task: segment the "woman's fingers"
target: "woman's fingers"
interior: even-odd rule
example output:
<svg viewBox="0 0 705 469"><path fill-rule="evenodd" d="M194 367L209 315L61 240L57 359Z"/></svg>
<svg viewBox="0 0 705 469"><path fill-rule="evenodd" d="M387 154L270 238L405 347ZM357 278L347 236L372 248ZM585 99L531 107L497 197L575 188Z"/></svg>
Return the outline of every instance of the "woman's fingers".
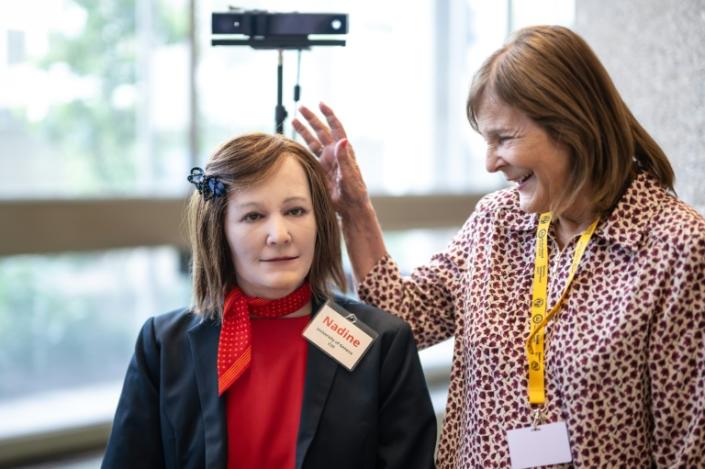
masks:
<svg viewBox="0 0 705 469"><path fill-rule="evenodd" d="M339 170L339 176L341 180L349 180L354 173L355 170L354 161L350 156L349 149L349 143L347 139L343 139L338 141L335 147L335 151L334 151Z"/></svg>
<svg viewBox="0 0 705 469"><path fill-rule="evenodd" d="M339 141L342 139L348 138L342 124L335 115L333 111L329 106L322 102L318 105L321 111L325 117L330 127L330 131L335 141Z"/></svg>
<svg viewBox="0 0 705 469"><path fill-rule="evenodd" d="M336 144L335 151L335 155L337 163L337 182L340 199L338 202L338 209L341 211L358 208L367 198L367 191L365 182L355 159L353 150L347 139L342 139Z"/></svg>
<svg viewBox="0 0 705 469"><path fill-rule="evenodd" d="M342 211L356 208L367 199L366 186L356 161L353 149L348 140L343 125L330 107L321 102L320 110L324 117L327 124L320 119L308 108L301 106L301 114L309 125L310 129L302 122L298 120L293 120L294 129L301 135L312 152L318 156L322 167L325 171L330 192L337 210Z"/></svg>
<svg viewBox="0 0 705 469"><path fill-rule="evenodd" d="M315 155L320 157L322 153L324 147L321 143L316 136L314 136L311 132L305 125L296 118L292 120L292 125L295 130L304 140L306 144L309 148Z"/></svg>
<svg viewBox="0 0 705 469"><path fill-rule="evenodd" d="M334 143L335 141L332 136L329 127L322 122L314 113L305 106L301 106L300 109L301 113L311 127L315 132L321 144L324 146Z"/></svg>

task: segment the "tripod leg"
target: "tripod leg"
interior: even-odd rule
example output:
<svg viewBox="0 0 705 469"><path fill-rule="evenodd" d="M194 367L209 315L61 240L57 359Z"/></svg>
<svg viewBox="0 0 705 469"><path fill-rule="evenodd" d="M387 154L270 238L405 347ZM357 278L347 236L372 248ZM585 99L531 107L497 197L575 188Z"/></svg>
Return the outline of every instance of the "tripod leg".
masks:
<svg viewBox="0 0 705 469"><path fill-rule="evenodd" d="M287 116L287 112L282 103L283 85L283 49L278 49L278 59L277 76L278 80L277 85L277 105L275 109L275 113L276 133L283 134L284 132L284 122Z"/></svg>

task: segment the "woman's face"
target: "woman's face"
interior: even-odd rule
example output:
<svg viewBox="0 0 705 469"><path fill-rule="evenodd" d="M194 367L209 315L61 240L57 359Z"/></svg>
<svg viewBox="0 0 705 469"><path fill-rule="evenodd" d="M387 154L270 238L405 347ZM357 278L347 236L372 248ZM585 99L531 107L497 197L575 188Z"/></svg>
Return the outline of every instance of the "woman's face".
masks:
<svg viewBox="0 0 705 469"><path fill-rule="evenodd" d="M230 191L225 218L225 234L233 256L237 284L246 295L272 299L280 298L290 293L300 285L308 274L314 257L316 238L316 222L306 173L294 156L285 154L278 168L266 179L258 184L246 189Z"/></svg>
<svg viewBox="0 0 705 469"><path fill-rule="evenodd" d="M477 119L479 131L487 143L486 168L489 172L501 171L509 182L514 183L519 194L520 208L526 212L537 213L548 211L568 180L569 162L569 152L567 147L554 142L544 130L522 112L504 103L490 94L483 99L480 106Z"/></svg>

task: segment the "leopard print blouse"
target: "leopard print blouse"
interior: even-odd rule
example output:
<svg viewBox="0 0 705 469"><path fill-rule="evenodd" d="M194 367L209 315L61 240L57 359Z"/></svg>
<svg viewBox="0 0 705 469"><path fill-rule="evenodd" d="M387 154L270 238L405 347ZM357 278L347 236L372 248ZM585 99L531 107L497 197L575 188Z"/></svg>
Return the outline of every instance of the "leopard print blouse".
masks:
<svg viewBox="0 0 705 469"><path fill-rule="evenodd" d="M574 462L560 467L602 468L705 467L705 219L642 173L632 183L610 215L601 221L582 259L563 306L546 328L546 383L548 422L566 421ZM516 191L509 188L486 196L445 251L433 256L428 265L415 269L409 277L403 277L391 257L382 258L357 288L361 299L398 315L411 324L419 347L427 347L455 335L454 354L444 426L437 454L438 468L510 468L506 430L531 425L531 412L527 397L525 344L529 331L529 317L537 216L520 211ZM552 228L549 234L549 307L558 300L566 280L578 237L559 250Z"/></svg>

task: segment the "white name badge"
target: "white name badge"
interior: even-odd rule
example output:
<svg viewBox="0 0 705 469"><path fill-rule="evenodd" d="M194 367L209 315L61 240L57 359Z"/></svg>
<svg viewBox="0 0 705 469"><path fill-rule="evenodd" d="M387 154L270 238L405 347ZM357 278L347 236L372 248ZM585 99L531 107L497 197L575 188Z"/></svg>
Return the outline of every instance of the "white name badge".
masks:
<svg viewBox="0 0 705 469"><path fill-rule="evenodd" d="M357 319L355 315L344 310L339 312L327 301L303 331L303 336L325 353L349 370L352 371L359 361L361 357L365 354L377 335L374 331Z"/></svg>
<svg viewBox="0 0 705 469"><path fill-rule="evenodd" d="M531 427L509 430L507 436L512 469L518 469L571 462L572 458L567 429L565 422L556 422L535 427Z"/></svg>

